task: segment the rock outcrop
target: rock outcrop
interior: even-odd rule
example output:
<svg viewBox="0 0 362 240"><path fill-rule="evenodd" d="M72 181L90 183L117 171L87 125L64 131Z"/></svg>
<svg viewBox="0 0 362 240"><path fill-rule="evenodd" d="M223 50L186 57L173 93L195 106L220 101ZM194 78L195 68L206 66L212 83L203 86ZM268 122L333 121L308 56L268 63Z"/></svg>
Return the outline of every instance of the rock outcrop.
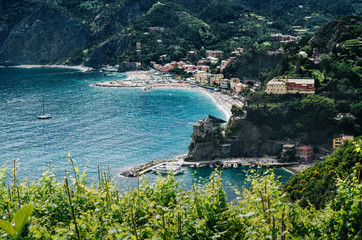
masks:
<svg viewBox="0 0 362 240"><path fill-rule="evenodd" d="M221 157L223 156L220 151L220 147L216 145L212 142L196 142L198 143L193 143L192 142L193 146L189 145L189 150L190 150L186 158L187 161L199 161L213 159L217 157Z"/></svg>
<svg viewBox="0 0 362 240"><path fill-rule="evenodd" d="M110 53L119 55L123 53L129 49L130 47L130 40L127 36L121 35L119 35L103 43L93 50L85 61L85 65L88 66L93 67L97 67L107 63L108 54Z"/></svg>
<svg viewBox="0 0 362 240"><path fill-rule="evenodd" d="M85 65L93 67L96 67L106 63L110 53L117 55L121 55L132 47L131 44L131 40L129 37L119 33L123 29L130 24L141 15L151 7L154 2L153 0L141 0L133 2L121 9L115 12L109 13L103 11L102 15L108 15L112 18L106 26L101 26L102 22L98 17L90 24L91 29L95 29L100 28L101 30L96 33L92 38L95 39L101 39L110 34L110 33L118 33L110 37L108 39L97 46L94 47L85 61Z"/></svg>
<svg viewBox="0 0 362 240"><path fill-rule="evenodd" d="M261 73L266 70L275 68L282 60L285 56L281 53L276 52L274 53L264 53L251 51L244 54L237 58L232 65L227 68L227 72L231 73L233 77L244 78L244 77L249 78L259 78Z"/></svg>
<svg viewBox="0 0 362 240"><path fill-rule="evenodd" d="M14 25L8 33L0 48L0 62L10 62L14 64L33 64L56 63L61 63L65 61L67 57L74 49L86 47L88 36L89 38L89 29L85 26L56 10L47 8L39 5L30 15L26 16L18 23ZM6 33L6 26L2 26L0 31Z"/></svg>
<svg viewBox="0 0 362 240"><path fill-rule="evenodd" d="M260 157L265 155L274 156L278 155L282 149L283 143L277 142L270 139L273 133L271 128L264 126L258 126L246 120L240 118L241 119L233 119L227 124L232 124L232 133L226 137L224 144L231 144L231 151L229 152L222 151L221 145L215 144L212 142L192 142L189 147L189 152L186 159L188 161L200 161L218 158L228 157L232 156L237 157Z"/></svg>
<svg viewBox="0 0 362 240"><path fill-rule="evenodd" d="M277 155L281 152L283 144L277 142L270 139L274 131L270 127L264 126L258 126L246 120L241 119L234 122L235 125L231 135L228 138L231 144L231 154L234 156L257 157L265 155Z"/></svg>
<svg viewBox="0 0 362 240"><path fill-rule="evenodd" d="M147 11L153 4L154 0L139 0L132 2L125 6L117 8L105 7L89 24L85 25L67 15L67 14L41 4L32 4L26 14L19 15L16 22L6 23L7 22L0 23L0 65L9 64L64 64L70 58L87 49L85 56L76 56L88 66L95 67L107 63L107 60L114 55L119 55L130 49L131 43L130 38L122 34L122 30ZM3 8L0 1L0 14Z"/></svg>

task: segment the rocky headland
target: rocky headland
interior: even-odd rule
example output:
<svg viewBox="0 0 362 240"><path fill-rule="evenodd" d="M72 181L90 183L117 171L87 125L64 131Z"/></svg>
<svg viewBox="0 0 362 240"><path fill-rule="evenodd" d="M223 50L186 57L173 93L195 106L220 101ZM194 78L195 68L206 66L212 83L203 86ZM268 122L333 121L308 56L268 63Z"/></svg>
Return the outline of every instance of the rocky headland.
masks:
<svg viewBox="0 0 362 240"><path fill-rule="evenodd" d="M249 157L261 157L266 155L271 156L277 156L281 151L284 143L270 139L273 133L272 129L266 126L258 126L247 120L239 117L232 117L229 121L227 128L231 126L233 129L231 133L225 135L221 142L215 142L214 139L209 139L205 138L200 140L193 140L189 146L189 151L186 160L191 161L201 161L207 159L223 158L240 156Z"/></svg>

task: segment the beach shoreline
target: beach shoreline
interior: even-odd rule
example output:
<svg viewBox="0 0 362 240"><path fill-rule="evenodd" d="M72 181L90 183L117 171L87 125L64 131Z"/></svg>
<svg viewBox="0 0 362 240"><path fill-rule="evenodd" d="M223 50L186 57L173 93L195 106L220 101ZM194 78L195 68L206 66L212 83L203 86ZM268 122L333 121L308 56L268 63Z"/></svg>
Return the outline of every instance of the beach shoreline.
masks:
<svg viewBox="0 0 362 240"><path fill-rule="evenodd" d="M38 68L59 68L70 69L74 69L79 70L85 72L94 70L92 69L94 68L78 65L78 66L60 65L54 65L56 64L48 65L43 65L25 64L21 64L23 65L5 66L0 66L0 67L5 68L23 68L27 69Z"/></svg>
<svg viewBox="0 0 362 240"><path fill-rule="evenodd" d="M283 167L284 169L285 170L294 174L298 174L303 172L305 170L314 165L314 163L309 163L311 164L300 164L293 166Z"/></svg>
<svg viewBox="0 0 362 240"><path fill-rule="evenodd" d="M155 83L148 83L162 79L162 76L158 76L154 75L149 71L132 71L124 73L128 75L125 79L113 81L106 81L95 83L90 86L99 87L124 88L145 88L149 87L149 90L156 89L180 89L194 91L201 93L211 98L213 102L217 107L224 115L227 121L232 117L231 109L233 104L230 96L227 95L220 92L211 92L201 87L182 82ZM135 83L131 83L132 80Z"/></svg>

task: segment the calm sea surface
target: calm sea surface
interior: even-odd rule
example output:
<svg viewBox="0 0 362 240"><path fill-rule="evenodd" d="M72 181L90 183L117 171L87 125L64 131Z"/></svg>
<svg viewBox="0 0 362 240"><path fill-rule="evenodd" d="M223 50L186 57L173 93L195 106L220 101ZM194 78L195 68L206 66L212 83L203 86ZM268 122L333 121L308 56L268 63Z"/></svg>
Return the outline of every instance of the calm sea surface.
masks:
<svg viewBox="0 0 362 240"><path fill-rule="evenodd" d="M125 79L126 75L122 74L112 74L104 77L99 73L84 73L76 70L66 69L30 69L0 68L0 166L11 167L14 158L19 159L20 165L20 176L35 179L40 177L43 170L50 162L59 178L64 177L64 169L71 170L66 160L67 153L71 153L81 171L87 165L90 179L97 179L97 165L109 166L112 174L119 183L121 188L133 187L138 179L128 179L120 177L118 173L124 168L151 160L168 158L186 153L191 139L192 125L209 114L222 118L226 117L214 104L211 98L201 93L187 90L152 90L146 93L141 89L92 88L90 84L100 81ZM243 168L237 169L225 170L223 175L226 182L230 182L235 186L242 188L244 179ZM183 179L184 187L189 188L196 178L209 176L211 169L199 169L195 174L193 169L186 169L186 174L177 178ZM42 113L42 101L45 97L45 111L53 116L51 120L39 120L35 117ZM276 173L282 176L282 182L289 178L290 174L279 168ZM154 174L147 174L151 181L155 179Z"/></svg>

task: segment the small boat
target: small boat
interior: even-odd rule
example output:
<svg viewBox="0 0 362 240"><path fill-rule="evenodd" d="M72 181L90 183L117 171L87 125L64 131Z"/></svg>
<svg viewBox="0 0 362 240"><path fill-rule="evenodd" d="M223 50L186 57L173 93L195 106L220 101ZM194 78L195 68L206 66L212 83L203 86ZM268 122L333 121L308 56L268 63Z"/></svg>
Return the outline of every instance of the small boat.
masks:
<svg viewBox="0 0 362 240"><path fill-rule="evenodd" d="M43 105L42 106L43 110L43 114L36 117L39 119L49 119L53 117L49 114L47 113L45 113L44 102L44 96L43 99Z"/></svg>
<svg viewBox="0 0 362 240"><path fill-rule="evenodd" d="M172 174L176 175L185 173L184 172L184 168L183 170L180 165L170 165L166 164L157 167L153 169L153 172L157 174L167 175L172 173Z"/></svg>
<svg viewBox="0 0 362 240"><path fill-rule="evenodd" d="M223 164L223 169L227 169L231 168L231 164Z"/></svg>
<svg viewBox="0 0 362 240"><path fill-rule="evenodd" d="M152 87L152 85L144 87L144 89L142 90L146 91L150 91Z"/></svg>
<svg viewBox="0 0 362 240"><path fill-rule="evenodd" d="M234 163L233 166L233 168L238 168L238 164L236 163Z"/></svg>

